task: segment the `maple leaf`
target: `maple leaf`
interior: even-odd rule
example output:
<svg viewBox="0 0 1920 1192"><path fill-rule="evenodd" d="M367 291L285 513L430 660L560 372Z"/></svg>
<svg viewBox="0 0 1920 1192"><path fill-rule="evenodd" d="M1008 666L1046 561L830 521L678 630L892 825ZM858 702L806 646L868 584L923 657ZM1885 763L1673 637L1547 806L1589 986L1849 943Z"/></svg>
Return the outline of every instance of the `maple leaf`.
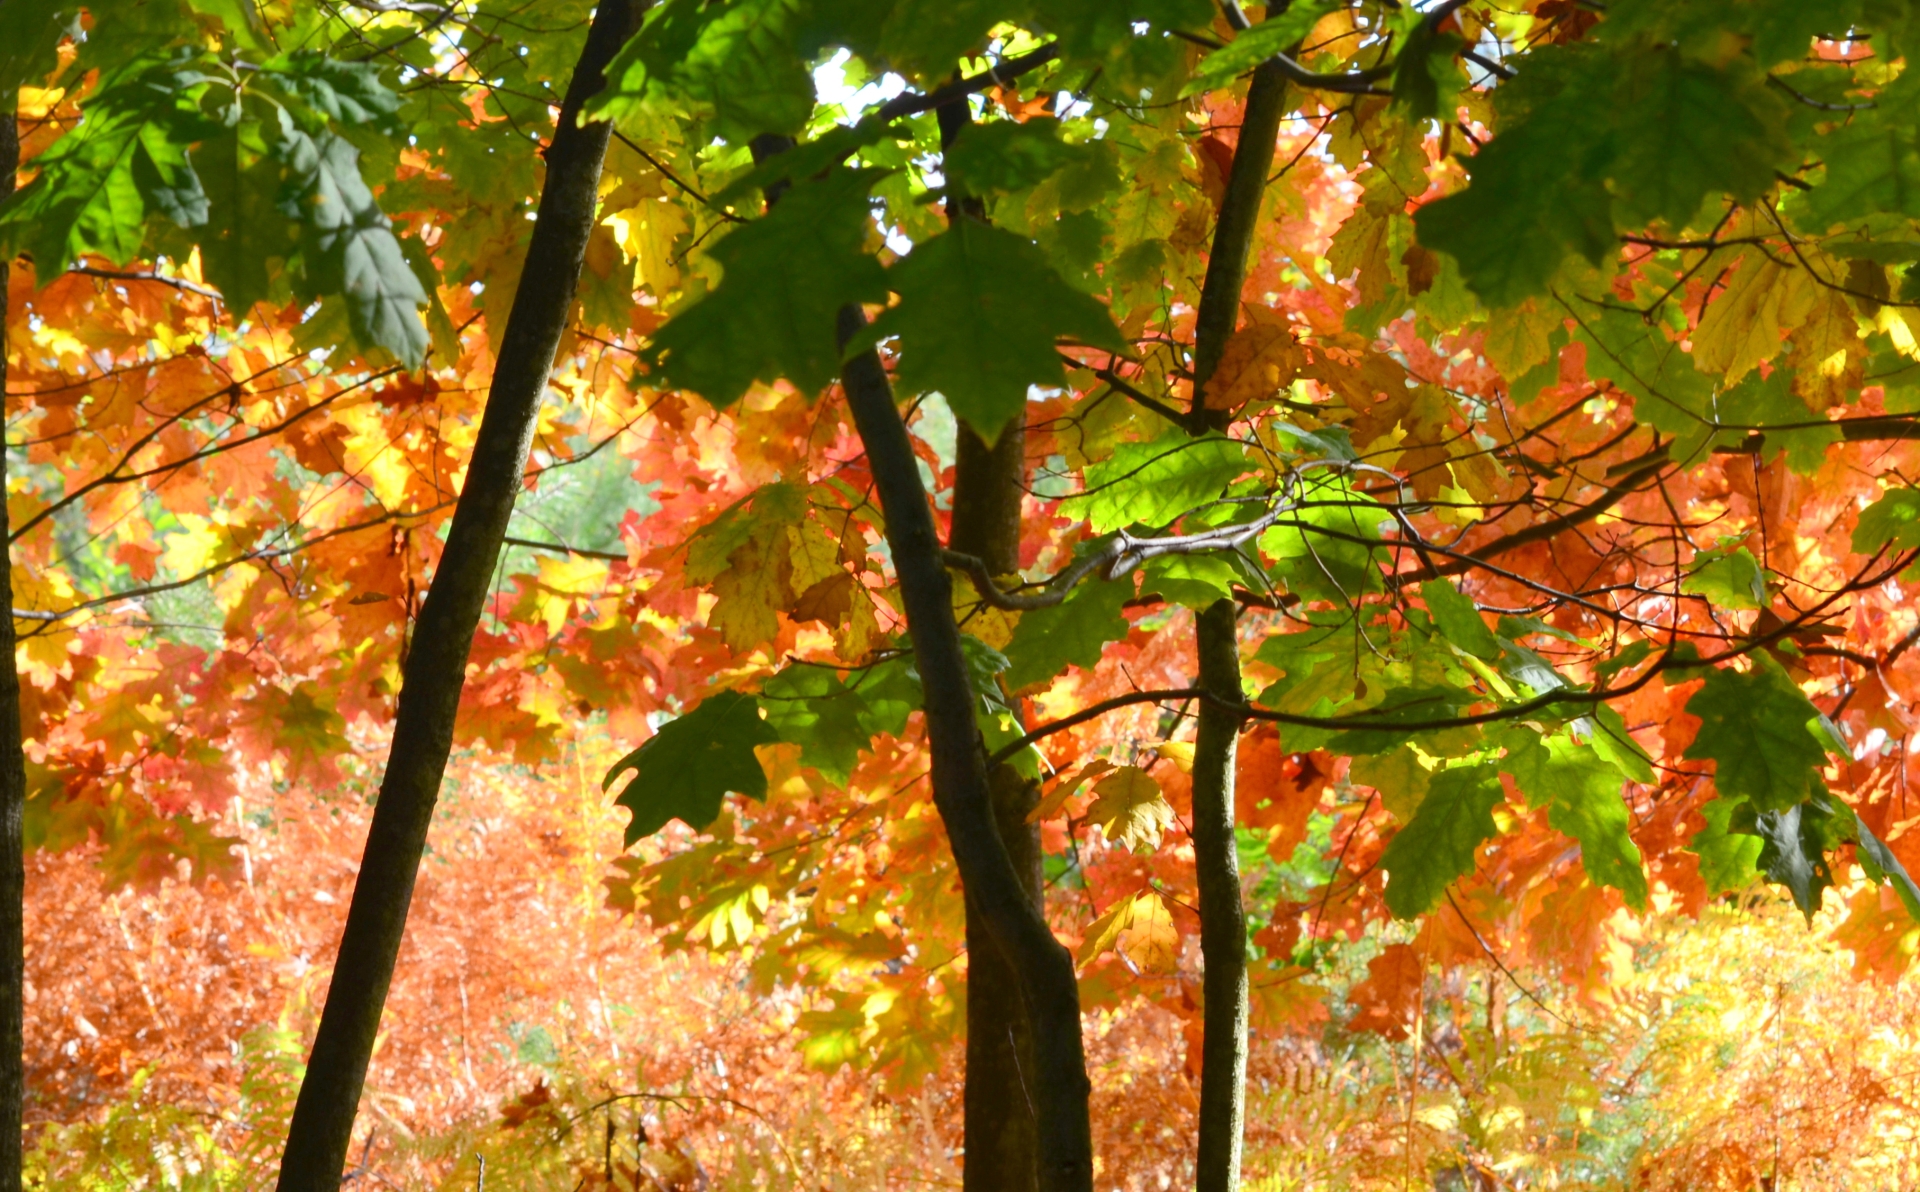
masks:
<svg viewBox="0 0 1920 1192"><path fill-rule="evenodd" d="M1137 967L1147 972L1167 972L1173 969L1178 956L1179 934L1164 900L1157 892L1145 891L1135 896L1119 900L1088 926L1078 956L1083 966L1105 952L1116 949Z"/></svg>
<svg viewBox="0 0 1920 1192"><path fill-rule="evenodd" d="M1750 800L1757 813L1781 813L1807 800L1820 786L1819 771L1826 761L1826 748L1808 727L1819 712L1770 656L1757 653L1748 672L1719 667L1709 672L1704 686L1687 701L1686 710L1703 722L1695 739L1682 755L1689 759L1716 762L1715 784L1725 798Z"/></svg>
<svg viewBox="0 0 1920 1192"><path fill-rule="evenodd" d="M1031 240L963 217L944 233L920 245L887 272L888 283L901 300L875 320L862 343L899 336L898 383L910 391L944 393L953 411L990 442L1025 407L1032 385L1057 385L1065 378L1056 342L1063 337L1118 352L1128 349L1102 304L1066 284Z"/></svg>
<svg viewBox="0 0 1920 1192"><path fill-rule="evenodd" d="M1298 374L1306 358L1287 325L1257 321L1236 331L1230 339L1206 387L1205 408L1215 410L1236 410L1250 402L1276 397Z"/></svg>
<svg viewBox="0 0 1920 1192"><path fill-rule="evenodd" d="M1622 777L1618 769L1594 749L1585 748L1561 735L1543 738L1530 732L1509 737L1509 753L1501 764L1532 804L1548 806L1550 825L1580 842L1582 863L1596 881L1622 891L1629 905L1638 911L1646 907L1648 890L1641 854L1629 835L1630 812L1622 796Z"/></svg>
<svg viewBox="0 0 1920 1192"><path fill-rule="evenodd" d="M1481 659L1498 660L1503 654L1502 643L1486 625L1473 601L1461 593L1451 581L1442 579L1421 585L1421 594L1436 625L1444 638L1465 652Z"/></svg>
<svg viewBox="0 0 1920 1192"><path fill-rule="evenodd" d="M655 333L645 356L666 383L690 388L718 407L735 402L754 381L770 383L784 376L805 393L814 394L838 376L840 357L834 319L846 303L884 300L886 283L879 263L861 250L869 220L865 194L879 179L873 171L836 169L821 179L796 183L767 215L740 226L707 251L725 270L720 284L699 301L679 312Z"/></svg>
<svg viewBox="0 0 1920 1192"><path fill-rule="evenodd" d="M1411 820L1392 838L1380 860L1389 875L1385 901L1397 918L1414 918L1432 908L1454 880L1474 870L1477 848L1498 831L1491 812L1505 798L1495 766L1482 764L1446 768L1433 774L1427 793Z"/></svg>
<svg viewBox="0 0 1920 1192"><path fill-rule="evenodd" d="M1398 943L1388 945L1368 963L1368 976L1348 990L1348 999L1357 1011L1348 1024L1351 1029L1371 1031L1391 1040L1406 1039L1426 978L1426 962L1411 944Z"/></svg>
<svg viewBox="0 0 1920 1192"><path fill-rule="evenodd" d="M1920 489L1902 487L1888 491L1860 513L1851 540L1852 549L1857 553L1868 554L1880 551L1890 546L1902 549L1920 548Z"/></svg>
<svg viewBox="0 0 1920 1192"><path fill-rule="evenodd" d="M1173 812L1159 785L1145 770L1127 765L1102 778L1094 787L1095 800L1087 810L1087 822L1100 826L1113 843L1137 853L1150 853L1158 850L1163 832L1173 824Z"/></svg>
<svg viewBox="0 0 1920 1192"><path fill-rule="evenodd" d="M1004 679L1011 691L1019 691L1036 683L1047 682L1069 664L1089 670L1099 662L1106 643L1124 639L1132 626L1121 610L1133 594L1133 585L1127 581L1092 581L1080 583L1059 605L1023 612L1004 651L1010 663Z"/></svg>
<svg viewBox="0 0 1920 1192"><path fill-rule="evenodd" d="M1180 515L1220 496L1226 485L1248 469L1244 450L1224 437L1212 436L1195 439L1177 430L1151 442L1121 444L1107 460L1086 468L1086 492L1069 500L1069 508L1084 510L1091 528L1098 534L1136 524L1157 527L1168 525Z"/></svg>
<svg viewBox="0 0 1920 1192"><path fill-rule="evenodd" d="M724 796L732 791L763 801L767 790L766 776L752 747L779 741L777 730L762 719L756 698L736 692L722 692L705 699L691 711L661 726L654 736L616 763L603 779L603 790L611 787L615 779L631 769L633 776L614 800L633 815L625 833L627 846L660 830L669 820L677 818L695 829L705 828L718 817Z"/></svg>

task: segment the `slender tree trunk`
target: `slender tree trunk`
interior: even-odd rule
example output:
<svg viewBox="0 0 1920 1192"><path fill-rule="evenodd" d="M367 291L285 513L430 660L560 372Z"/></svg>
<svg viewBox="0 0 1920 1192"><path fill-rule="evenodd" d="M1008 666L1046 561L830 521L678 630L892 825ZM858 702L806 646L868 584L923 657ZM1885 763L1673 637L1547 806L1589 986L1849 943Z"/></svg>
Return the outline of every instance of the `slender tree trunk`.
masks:
<svg viewBox="0 0 1920 1192"><path fill-rule="evenodd" d="M1026 891L995 822L993 797L968 674L953 613L951 581L940 557L941 546L904 423L878 355L869 349L852 357L843 368L843 386L873 472L924 691L934 797L950 841L970 907L1017 975L1034 1038L1027 1084L1035 1108L1040 1192L1091 1192L1093 1182L1088 1097L1077 983L1073 962ZM841 310L839 332L843 344L865 326L864 312L851 305Z"/></svg>
<svg viewBox="0 0 1920 1192"><path fill-rule="evenodd" d="M968 898L966 924L968 955L963 1187L968 1192L1033 1192L1038 1187L1039 1137L1033 1073L1035 1065L1032 1031L1016 966L995 941L989 924L973 899ZM1040 904L1041 858L1038 837L1024 819L1038 801L1035 785L1011 766L1001 765L988 776L995 823L1025 895L1037 908Z"/></svg>
<svg viewBox="0 0 1920 1192"><path fill-rule="evenodd" d="M982 913L969 898L966 925L968 956L966 1081L964 1101L965 1165L964 1185L968 1192L1033 1192L1037 1173L1037 1118L1029 1072L1033 1066L1032 1037L1016 967L995 941ZM1007 425L991 448L965 424L959 428L953 508L949 539L951 549L983 559L996 576L1018 572L1025 429L1017 419ZM1028 901L1038 910L1042 905L1042 854L1037 826L1025 821L1037 800L1035 785L1010 764L1002 764L989 775L996 827Z"/></svg>
<svg viewBox="0 0 1920 1192"><path fill-rule="evenodd" d="M1037 1115L1029 1073L1033 1067L1032 1032L1014 962L995 942L983 915L970 898L967 902L966 943L968 951L966 1065L964 1100L965 1192L1034 1192L1038 1171ZM994 576L1011 575L1019 570L1022 505L1026 475L1024 418L1010 419L991 446L964 421L958 426L954 493L948 545L952 550L981 558ZM1025 819L1037 801L1037 787L1010 764L1001 764L989 776L996 827L1028 900L1044 913L1040 828ZM936 109L944 149L972 122L965 100ZM984 206L977 200L949 200L949 218L985 218Z"/></svg>
<svg viewBox="0 0 1920 1192"><path fill-rule="evenodd" d="M365 1075L399 950L416 876L449 753L470 648L523 474L537 413L572 304L597 201L597 188L610 131L606 122L580 125L575 121L583 101L603 87L603 69L635 28L643 5L633 0L601 0L546 155L547 169L537 219L497 360L485 412L441 560L419 616L403 677L392 744L324 1011L292 1120L277 1187L283 1192L338 1192Z"/></svg>
<svg viewBox="0 0 1920 1192"><path fill-rule="evenodd" d="M0 555L0 654L0 1192L17 1192L22 1186L22 1143L24 1093L23 1024L24 960L23 908L24 882L22 819L26 792L19 682L16 661L9 551ZM20 156L14 94L8 93L5 114L0 116L0 198L12 192ZM0 394L4 394L7 373L4 334L9 314L9 262L0 258ZM0 444L0 545L10 538L5 504L6 458L4 444Z"/></svg>
<svg viewBox="0 0 1920 1192"><path fill-rule="evenodd" d="M1245 914L1236 849L1235 818L1235 745L1242 722L1238 715L1209 701L1200 707L1193 774L1194 843L1202 925L1204 1029L1196 1183L1197 1192L1236 1192L1240 1185L1247 1050L1248 993ZM1221 206L1196 321L1195 374L1189 429L1197 435L1224 428L1230 416L1205 408L1205 392L1238 321L1241 293L1286 97L1286 81L1274 66L1258 67L1249 90L1236 151ZM1222 599L1201 613L1196 628L1200 686L1235 704L1243 702L1234 601Z"/></svg>

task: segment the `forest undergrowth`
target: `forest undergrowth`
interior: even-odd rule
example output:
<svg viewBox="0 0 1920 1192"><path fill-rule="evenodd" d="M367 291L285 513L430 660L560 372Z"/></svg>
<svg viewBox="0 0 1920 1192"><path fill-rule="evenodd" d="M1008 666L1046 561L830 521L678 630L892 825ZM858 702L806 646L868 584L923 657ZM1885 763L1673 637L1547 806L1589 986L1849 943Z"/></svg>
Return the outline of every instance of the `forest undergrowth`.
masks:
<svg viewBox="0 0 1920 1192"><path fill-rule="evenodd" d="M1248 1184L1256 1189L1744 1187L1777 1164L1797 1190L1911 1187L1920 1176L1920 982L1871 980L1877 956L1853 951L1838 928L1848 904L1883 896L1859 881L1808 928L1787 899L1759 888L1700 917L1655 913L1592 956L1605 980L1571 985L1549 965L1421 974L1415 1002L1397 994L1411 949L1388 928L1335 948L1326 961L1332 1017L1255 1035L1249 1072ZM793 1042L797 1019L820 1005L755 977L778 906L740 942L727 931L688 943L607 906L608 849L620 813L601 796L591 734L558 762L533 769L474 752L459 759L437 823L362 1115L349 1182L368 1189L897 1189L960 1186L957 1046L915 1078L847 1065L813 1065ZM69 943L29 955L30 1188L236 1190L269 1187L338 929L333 911L349 892L369 809L354 784L332 799L252 780L217 828L243 842L226 877L166 877L109 892L89 849L29 858L28 937ZM1125 1011L1088 1016L1102 1189L1162 1189L1191 1179L1196 956Z"/></svg>

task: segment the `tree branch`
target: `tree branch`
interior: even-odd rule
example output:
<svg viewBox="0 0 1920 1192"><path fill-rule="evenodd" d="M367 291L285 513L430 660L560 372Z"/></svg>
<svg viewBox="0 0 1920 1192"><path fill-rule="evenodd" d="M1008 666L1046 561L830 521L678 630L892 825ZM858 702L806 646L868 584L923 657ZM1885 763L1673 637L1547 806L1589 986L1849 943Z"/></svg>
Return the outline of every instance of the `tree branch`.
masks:
<svg viewBox="0 0 1920 1192"><path fill-rule="evenodd" d="M1058 45L1048 44L1026 54L996 64L980 74L957 80L924 94L903 94L881 106L874 114L882 123L937 108L995 86L1001 86L1020 76L1055 60L1059 54Z"/></svg>
<svg viewBox="0 0 1920 1192"><path fill-rule="evenodd" d="M142 281L156 283L201 296L224 304L225 300L221 292L214 288L190 281L153 272L143 272L109 269L75 264L69 267L67 273L113 280Z"/></svg>

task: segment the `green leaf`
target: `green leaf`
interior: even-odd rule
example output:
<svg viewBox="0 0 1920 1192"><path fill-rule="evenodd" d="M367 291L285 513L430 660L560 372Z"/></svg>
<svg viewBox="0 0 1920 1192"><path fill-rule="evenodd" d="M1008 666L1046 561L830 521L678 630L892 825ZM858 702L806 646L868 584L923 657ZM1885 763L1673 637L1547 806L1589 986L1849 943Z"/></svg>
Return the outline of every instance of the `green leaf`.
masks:
<svg viewBox="0 0 1920 1192"><path fill-rule="evenodd" d="M1756 69L1736 63L1724 69L1683 57L1676 48L1633 54L1626 59L1612 102L1618 151L1610 170L1620 224L1637 228L1659 219L1674 228L1684 227L1710 195L1729 194L1743 202L1757 198L1773 187L1775 166L1784 164L1785 113L1783 100L1765 87Z"/></svg>
<svg viewBox="0 0 1920 1192"><path fill-rule="evenodd" d="M188 156L187 148L169 135L169 129L149 122L138 133L139 151L133 159L134 175L143 197L158 212L183 229L205 224L209 215L209 197Z"/></svg>
<svg viewBox="0 0 1920 1192"><path fill-rule="evenodd" d="M1704 596L1711 605L1722 608L1750 610L1764 608L1768 602L1766 577L1758 561L1745 547L1730 549L1712 549L1699 552L1695 557L1693 569L1682 578L1682 592Z"/></svg>
<svg viewBox="0 0 1920 1192"><path fill-rule="evenodd" d="M1051 118L1037 118L1022 122L1006 120L968 124L944 152L943 165L947 180L968 195L985 196L1028 189L1070 166L1087 166L1111 150L1104 143L1076 144L1061 140L1059 121Z"/></svg>
<svg viewBox="0 0 1920 1192"><path fill-rule="evenodd" d="M1629 835L1631 816L1622 796L1622 776L1614 765L1592 748L1583 747L1562 734L1546 738L1522 729L1506 735L1509 752L1502 765L1532 805L1547 805L1550 826L1580 842L1583 867L1597 882L1620 890L1633 909L1644 909L1648 892L1641 854Z"/></svg>
<svg viewBox="0 0 1920 1192"><path fill-rule="evenodd" d="M804 56L795 52L796 33L806 5L800 0L739 0L723 4L700 0L668 0L650 10L640 30L607 65L607 87L585 105L589 116L619 120L643 114L650 106L691 99L709 112L712 135L740 145L760 134L796 133L804 128L815 104L814 83Z"/></svg>
<svg viewBox="0 0 1920 1192"><path fill-rule="evenodd" d="M1452 718L1481 697L1463 689L1435 684L1398 686L1387 689L1376 706L1352 711L1351 715L1385 725L1416 724ZM1328 742L1328 749L1339 754L1356 755L1386 752L1415 736L1447 731L1424 728L1368 727L1342 731Z"/></svg>
<svg viewBox="0 0 1920 1192"><path fill-rule="evenodd" d="M1790 468L1801 474L1812 474L1826 461L1828 449L1843 437L1838 425L1821 425L1827 421L1792 390L1796 370L1776 367L1764 380L1756 369L1715 399L1716 417L1722 424L1741 428L1736 438L1755 431L1765 434L1768 453L1784 447Z"/></svg>
<svg viewBox="0 0 1920 1192"><path fill-rule="evenodd" d="M1454 257L1469 288L1492 308L1509 307L1544 291L1568 255L1577 253L1596 265L1616 247L1609 195L1601 178L1610 142L1598 96L1608 93L1615 63L1592 47L1575 43L1531 52L1519 77L1496 90L1496 106L1501 117L1497 134L1467 162L1473 180L1467 190L1424 204L1414 215L1419 243Z"/></svg>
<svg viewBox="0 0 1920 1192"><path fill-rule="evenodd" d="M1589 42L1548 47L1527 54L1519 76L1496 91L1497 133L1469 162L1473 183L1464 191L1429 203L1414 215L1420 242L1455 258L1469 287L1493 308L1508 307L1545 290L1567 257L1576 253L1598 266L1615 247L1615 223L1638 227L1659 219L1680 228L1715 194L1751 201L1770 189L1786 143L1784 103L1751 65L1717 66L1658 45L1606 46Z"/></svg>
<svg viewBox="0 0 1920 1192"><path fill-rule="evenodd" d="M1692 760L1713 760L1716 764L1716 786L1724 798L1751 800L1757 813L1779 812L1801 803L1822 787L1819 772L1826 760L1826 751L1806 726L1818 711L1772 657L1759 651L1752 656L1752 668L1744 673L1725 667L1708 671L1704 686L1689 699L1685 710L1703 721L1698 735L1682 756Z"/></svg>
<svg viewBox="0 0 1920 1192"><path fill-rule="evenodd" d="M798 182L766 216L738 227L709 251L725 270L721 283L701 300L682 310L657 331L643 358L658 369L662 384L690 388L718 407L733 403L756 380L769 383L784 376L807 394L821 390L837 377L841 358L834 326L838 310L847 303L883 301L886 281L880 264L863 250L870 221L866 195L879 176L872 171L836 169L822 179Z"/></svg>
<svg viewBox="0 0 1920 1192"><path fill-rule="evenodd" d="M1105 644L1125 638L1131 626L1121 609L1134 593L1132 582L1092 580L1080 584L1060 605L1023 612L1005 651L1011 664L1006 674L1007 687L1013 692L1055 676L1069 664L1088 670L1098 663Z"/></svg>
<svg viewBox="0 0 1920 1192"><path fill-rule="evenodd" d="M1694 836L1686 850L1698 855L1700 876L1712 895L1740 889L1750 883L1757 872L1762 843L1756 836L1734 832L1730 822L1736 811L1745 806L1744 801L1723 797L1712 799L1700 809L1707 825Z"/></svg>
<svg viewBox="0 0 1920 1192"><path fill-rule="evenodd" d="M270 59L259 66L259 74L274 81L327 118L343 125L372 127L390 133L399 131L399 97L381 82L379 68L368 62L344 60L312 49L300 49Z"/></svg>
<svg viewBox="0 0 1920 1192"><path fill-rule="evenodd" d="M1293 592L1309 599L1327 599L1346 606L1361 594L1381 587L1378 550L1379 526L1391 516L1367 495L1353 488L1345 475L1316 472L1300 485L1300 498L1290 514L1260 536L1260 551L1275 561L1273 569L1277 579Z"/></svg>
<svg viewBox="0 0 1920 1192"><path fill-rule="evenodd" d="M1596 313L1582 312L1576 336L1587 345L1586 367L1591 378L1608 380L1634 397L1636 418L1652 427L1682 440L1673 452L1674 458L1686 459L1696 444L1703 447L1713 428L1708 413L1713 397L1713 379L1696 369L1691 358L1678 342L1668 338L1658 325L1649 325L1635 314L1610 307Z"/></svg>
<svg viewBox="0 0 1920 1192"><path fill-rule="evenodd" d="M1856 843L1856 855L1867 878L1873 881L1890 883L1911 917L1920 922L1920 890L1897 856L1854 813L1854 831Z"/></svg>
<svg viewBox="0 0 1920 1192"><path fill-rule="evenodd" d="M1162 60L1177 42L1153 34L1173 30L1205 31L1214 15L1213 6L1204 0L1110 0L1100 3L1088 3L1084 0L1032 0L1033 25L1054 34L1065 60L1111 61L1114 57L1132 59L1132 65L1164 75ZM1143 23L1149 31L1144 37L1138 30ZM1118 75L1127 75L1124 61Z"/></svg>
<svg viewBox="0 0 1920 1192"><path fill-rule="evenodd" d="M845 44L872 62L885 65L910 78L930 84L946 80L958 58L980 53L994 24L1007 18L1005 6L996 0L830 0L819 8L837 17L835 44Z"/></svg>
<svg viewBox="0 0 1920 1192"><path fill-rule="evenodd" d="M1121 443L1108 460L1087 466L1085 473L1086 492L1062 503L1067 508L1085 515L1094 534L1104 534L1133 524L1161 528L1203 505L1220 497L1226 486L1248 469L1244 448L1217 434L1197 439L1174 430L1149 443Z"/></svg>
<svg viewBox="0 0 1920 1192"><path fill-rule="evenodd" d="M1761 844L1756 867L1769 880L1785 886L1809 922L1819 909L1823 892L1834 883L1826 853L1851 834L1857 821L1850 809L1821 789L1804 802L1782 809L1757 813L1750 803L1740 804L1728 821L1732 830L1758 836Z"/></svg>
<svg viewBox="0 0 1920 1192"><path fill-rule="evenodd" d="M205 218L204 196L183 148L212 130L196 102L209 78L199 70L201 55L189 50L162 56L148 53L103 78L86 103L80 124L34 160L39 175L0 207L0 238L33 254L41 285L59 277L77 257L94 253L122 265L142 254L149 205L178 219Z"/></svg>
<svg viewBox="0 0 1920 1192"><path fill-rule="evenodd" d="M1409 5L1400 11L1404 24L1404 42L1394 61L1391 88L1395 101L1403 106L1414 121L1438 118L1445 102L1458 92L1465 80L1454 59L1464 42L1456 33L1438 31L1420 11Z"/></svg>
<svg viewBox="0 0 1920 1192"><path fill-rule="evenodd" d="M869 329L870 341L899 336L898 383L910 393L942 392L954 412L991 442L1004 424L1024 409L1031 385L1062 385L1065 376L1056 343L1064 337L1116 351L1128 349L1102 303L1062 281L1041 249L1024 237L965 218L957 218L945 232L922 243L887 271L888 285L901 296L899 303L882 314Z"/></svg>
<svg viewBox="0 0 1920 1192"><path fill-rule="evenodd" d="M832 169L859 150L901 135L891 127L870 118L852 126L837 126L811 140L799 143L787 151L770 155L711 197L714 204L727 204L754 190L766 191L781 182L812 177Z"/></svg>
<svg viewBox="0 0 1920 1192"><path fill-rule="evenodd" d="M193 161L210 197L208 222L195 233L207 279L219 288L232 312L243 317L257 302L285 294L286 278L276 278L272 265L292 257L296 249L295 226L278 206L282 167L270 154L260 123L246 120L206 140L193 151Z"/></svg>
<svg viewBox="0 0 1920 1192"><path fill-rule="evenodd" d="M1651 640L1642 638L1629 643L1616 654L1594 665L1594 672L1601 680L1609 680L1615 674L1635 666L1649 655L1654 647Z"/></svg>
<svg viewBox="0 0 1920 1192"><path fill-rule="evenodd" d="M1486 625L1475 603L1461 592L1451 580L1440 579L1422 584L1420 593L1441 635L1458 648L1475 657L1492 661L1503 656L1502 643Z"/></svg>
<svg viewBox="0 0 1920 1192"><path fill-rule="evenodd" d="M1568 686L1566 680L1544 656L1529 648L1510 641L1501 640L1502 659L1500 669L1504 674L1524 684L1536 694L1542 694Z"/></svg>
<svg viewBox="0 0 1920 1192"><path fill-rule="evenodd" d="M23 84L42 79L58 68L57 46L63 37L70 36L76 41L81 40L80 13L77 6L58 8L48 4L12 3L0 5L0 94L14 95Z"/></svg>
<svg viewBox="0 0 1920 1192"><path fill-rule="evenodd" d="M961 639L962 652L968 669L969 679L975 690L983 699L992 703L1002 703L1002 698L995 677L1009 670L1011 663L1008 657L979 638L963 633Z"/></svg>
<svg viewBox="0 0 1920 1192"><path fill-rule="evenodd" d="M1276 54L1288 52L1307 35L1322 16L1343 5L1337 0L1306 0L1289 5L1278 13L1240 33L1224 48L1210 52L1198 62L1191 78L1180 91L1181 97L1222 88L1234 78L1256 67Z"/></svg>
<svg viewBox="0 0 1920 1192"><path fill-rule="evenodd" d="M623 773L631 769L635 774L614 801L629 810L632 817L624 837L627 847L656 832L676 817L695 829L704 829L718 817L724 796L732 791L763 802L767 792L766 777L752 747L780 740L775 728L760 717L760 703L751 695L728 691L710 696L686 714L661 726L656 734L609 769L602 786L604 791Z"/></svg>
<svg viewBox="0 0 1920 1192"><path fill-rule="evenodd" d="M1497 833L1492 811L1504 798L1497 767L1484 763L1446 769L1435 773L1414 817L1387 845L1380 862L1390 875L1384 898L1395 917L1409 919L1429 911L1440 899L1449 883L1474 870L1476 848Z"/></svg>
<svg viewBox="0 0 1920 1192"><path fill-rule="evenodd" d="M299 221L303 272L297 283L306 298L335 294L344 295L354 334L363 345L384 348L412 369L423 361L430 341L420 310L428 298L359 170L359 152L351 142L329 131L313 135L285 128L275 151L287 167L280 206L284 214Z"/></svg>
<svg viewBox="0 0 1920 1192"><path fill-rule="evenodd" d="M1259 580L1248 575L1236 556L1220 554L1175 554L1156 557L1143 568L1143 592L1159 594L1166 599L1197 611L1232 596L1235 586L1258 588Z"/></svg>
<svg viewBox="0 0 1920 1192"><path fill-rule="evenodd" d="M1656 782L1657 776L1650 758L1630 734L1623 716L1609 704L1601 703L1596 705L1590 718L1582 718L1574 722L1575 730L1584 733L1596 753L1613 765L1621 776L1631 781L1650 785Z"/></svg>
<svg viewBox="0 0 1920 1192"><path fill-rule="evenodd" d="M902 733L909 713L921 704L919 686L905 660L895 660L841 678L830 668L814 665L791 664L766 681L760 695L760 705L779 740L800 745L802 761L841 785L846 783L861 754L877 735Z"/></svg>
<svg viewBox="0 0 1920 1192"><path fill-rule="evenodd" d="M1920 547L1920 489L1902 488L1889 491L1860 513L1851 540L1852 549L1857 553L1870 555L1890 547L1902 550Z"/></svg>
<svg viewBox="0 0 1920 1192"><path fill-rule="evenodd" d="M1916 135L1915 120L1920 113L1920 80L1904 73L1875 98L1875 107L1853 112L1808 146L1808 156L1825 163L1825 178L1804 197L1804 224L1822 232L1835 223L1886 212L1920 215L1920 135Z"/></svg>

